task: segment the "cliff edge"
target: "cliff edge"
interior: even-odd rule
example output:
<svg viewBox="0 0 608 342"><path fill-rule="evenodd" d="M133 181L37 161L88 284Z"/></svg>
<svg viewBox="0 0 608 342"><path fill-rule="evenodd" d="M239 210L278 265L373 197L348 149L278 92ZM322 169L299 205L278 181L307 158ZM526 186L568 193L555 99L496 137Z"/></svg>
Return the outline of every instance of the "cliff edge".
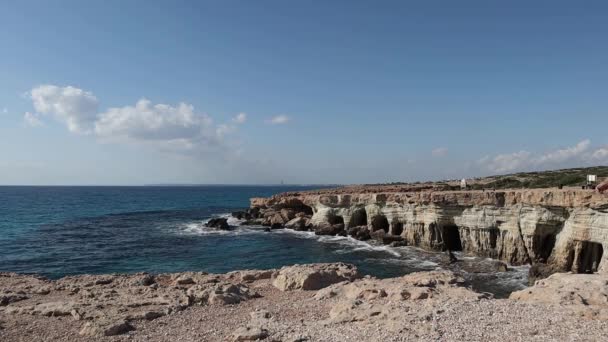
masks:
<svg viewBox="0 0 608 342"><path fill-rule="evenodd" d="M267 198L252 198L250 211L244 214L251 222L278 228L283 227L301 230L312 230L321 235L349 235L362 240L376 239L386 244L415 246L433 250L462 251L466 253L498 259L514 265L529 264L547 265L541 272L570 271L577 273L608 272L608 254L603 252L608 246L608 195L579 188L523 189L444 191L422 186L358 186L303 192L293 192L280 194Z"/></svg>

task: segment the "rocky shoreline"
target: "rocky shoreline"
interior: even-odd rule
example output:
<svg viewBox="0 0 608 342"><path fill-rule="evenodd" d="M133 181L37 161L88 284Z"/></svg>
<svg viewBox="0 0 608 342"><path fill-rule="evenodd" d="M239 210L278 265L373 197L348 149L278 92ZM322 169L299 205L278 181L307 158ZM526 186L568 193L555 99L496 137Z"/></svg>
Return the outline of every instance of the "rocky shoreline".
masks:
<svg viewBox="0 0 608 342"><path fill-rule="evenodd" d="M496 259L512 265L532 265L531 276L532 282L556 272L570 272L579 273L608 272L608 253L603 253L608 246L608 195L589 190L575 189L527 189L492 191L479 190L457 191L437 191L424 188L400 187L346 187L342 188L280 194L267 198L252 198L250 210L232 214L246 223L266 226L270 229L286 228L302 231L313 231L318 235L335 235L350 236L359 240L376 240L380 243L395 246L414 246L437 251L461 251L468 254Z"/></svg>
<svg viewBox="0 0 608 342"><path fill-rule="evenodd" d="M599 341L608 336L608 257L603 251L608 243L608 203L606 195L578 190L438 191L419 190L406 192L389 191L385 193L349 192L343 189L281 194L268 198L253 198L249 209L232 215L247 225L261 225L269 229L289 229L311 231L318 235L340 235L395 246L414 246L432 250L457 251L496 259L496 271L506 271L506 264L532 264L533 282L529 288L512 293L508 299L495 299L491 294L474 292L459 274L445 270L412 273L401 277L380 279L360 274L355 266L343 263L295 265L272 270L246 270L220 274L193 272L167 274L83 275L50 280L40 276L0 273L0 341L261 341L491 341L495 340L524 341ZM225 218L214 218L206 224L215 229L232 229Z"/></svg>
<svg viewBox="0 0 608 342"><path fill-rule="evenodd" d="M55 281L32 275L0 273L0 340L7 341L240 341L257 340L280 341L347 341L470 340L487 341L501 339L526 341L569 340L585 341L602 340L608 333L608 277L604 275L555 274L525 290L513 293L509 299L495 299L489 294L475 292L464 286L463 278L449 271L419 272L396 278L380 279L361 275L354 265L339 263L288 266L275 270L250 270L219 274L195 272L168 274L98 275L69 276Z"/></svg>

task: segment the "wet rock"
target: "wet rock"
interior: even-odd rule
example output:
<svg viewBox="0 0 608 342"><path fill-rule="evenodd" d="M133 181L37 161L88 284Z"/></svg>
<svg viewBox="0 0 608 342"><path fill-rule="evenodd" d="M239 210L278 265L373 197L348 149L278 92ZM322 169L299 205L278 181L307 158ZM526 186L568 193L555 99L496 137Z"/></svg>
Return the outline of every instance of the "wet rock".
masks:
<svg viewBox="0 0 608 342"><path fill-rule="evenodd" d="M285 224L285 228L293 229L297 231L302 231L307 230L306 224L308 220L304 217L296 217Z"/></svg>
<svg viewBox="0 0 608 342"><path fill-rule="evenodd" d="M235 211L237 212L232 212L231 215L233 217L240 220L249 220L253 217L252 216L249 212L243 211Z"/></svg>
<svg viewBox="0 0 608 342"><path fill-rule="evenodd" d="M221 218L213 218L209 220L206 224L207 227L223 230L229 230L230 228L227 222L227 218L223 218L219 217Z"/></svg>
<svg viewBox="0 0 608 342"><path fill-rule="evenodd" d="M287 291L300 289L305 290L317 290L328 286L337 283L347 280L353 280L361 277L357 269L354 265L342 263L335 263L331 264L314 264L289 266L281 268L276 274L274 278L273 285L283 291Z"/></svg>
<svg viewBox="0 0 608 342"><path fill-rule="evenodd" d="M390 243L390 246L393 247L400 247L407 246L407 242L402 240L403 241L394 241Z"/></svg>
<svg viewBox="0 0 608 342"><path fill-rule="evenodd" d="M386 245L386 244L399 243L405 243L404 238L400 236L387 234L382 237L381 242Z"/></svg>
<svg viewBox="0 0 608 342"><path fill-rule="evenodd" d="M276 229L282 229L284 228L283 224L277 223L272 223L270 228L271 230Z"/></svg>
<svg viewBox="0 0 608 342"><path fill-rule="evenodd" d="M324 223L315 227L315 235L329 235L333 236L338 235L346 235L346 233L344 229L344 224L341 223L337 224L332 224Z"/></svg>
<svg viewBox="0 0 608 342"><path fill-rule="evenodd" d="M358 227L353 227L348 229L348 235L349 235L358 240L365 241L371 239L370 231L369 230L367 226L356 226Z"/></svg>

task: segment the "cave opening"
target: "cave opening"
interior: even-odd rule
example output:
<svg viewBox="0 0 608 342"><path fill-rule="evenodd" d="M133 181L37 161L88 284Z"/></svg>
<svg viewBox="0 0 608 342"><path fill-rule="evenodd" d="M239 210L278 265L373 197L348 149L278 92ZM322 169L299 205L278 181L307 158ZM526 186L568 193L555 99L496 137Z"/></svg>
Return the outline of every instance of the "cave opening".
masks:
<svg viewBox="0 0 608 342"><path fill-rule="evenodd" d="M302 204L300 211L305 213L307 215L313 215L313 211L312 207Z"/></svg>
<svg viewBox="0 0 608 342"><path fill-rule="evenodd" d="M332 225L339 224L344 224L344 220L342 216L332 214L328 216L328 223Z"/></svg>
<svg viewBox="0 0 608 342"><path fill-rule="evenodd" d="M536 241L535 242L535 250L536 258L541 262L547 262L554 248L556 241L556 234L547 234L549 235L535 237Z"/></svg>
<svg viewBox="0 0 608 342"><path fill-rule="evenodd" d="M403 223L400 222L396 219L395 218L392 222L392 231L391 231L393 235L401 235L403 232Z"/></svg>
<svg viewBox="0 0 608 342"><path fill-rule="evenodd" d="M390 226L387 218L383 215L376 215L372 220L371 224L372 226L372 231L375 231L382 230L388 234Z"/></svg>
<svg viewBox="0 0 608 342"><path fill-rule="evenodd" d="M489 231L489 238L490 248L495 249L497 245L497 240L499 232L499 229L497 228L491 228Z"/></svg>
<svg viewBox="0 0 608 342"><path fill-rule="evenodd" d="M451 251L462 251L462 243L459 230L457 226L453 225L443 226L442 233L444 245L444 248Z"/></svg>
<svg viewBox="0 0 608 342"><path fill-rule="evenodd" d="M594 242L586 241L581 241L581 248L580 253L577 264L577 273L592 273L597 272L603 253L603 248L602 244Z"/></svg>
<svg viewBox="0 0 608 342"><path fill-rule="evenodd" d="M360 208L353 212L350 222L350 227L365 226L367 226L367 214L365 209L364 208Z"/></svg>

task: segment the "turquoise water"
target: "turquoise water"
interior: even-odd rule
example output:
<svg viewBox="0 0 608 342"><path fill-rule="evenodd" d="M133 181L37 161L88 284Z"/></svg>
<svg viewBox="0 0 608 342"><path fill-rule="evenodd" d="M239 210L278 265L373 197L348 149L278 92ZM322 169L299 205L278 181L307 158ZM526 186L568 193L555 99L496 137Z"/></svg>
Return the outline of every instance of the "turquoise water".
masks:
<svg viewBox="0 0 608 342"><path fill-rule="evenodd" d="M281 192L310 189L306 187L285 186L181 186L177 187L0 187L0 271L41 274L53 278L74 274L95 273L173 272L190 271L224 272L241 269L258 269L275 268L296 263L345 261L356 264L364 273L382 277L397 276L417 271L456 267L443 264L444 256L410 247L394 248L366 243L343 237L318 237L313 234L281 230L264 232L263 228L242 226L230 231L217 231L205 228L203 223L210 218L249 207L249 197L268 196ZM474 288L502 295L523 287L525 280L525 269L504 274L484 273L465 273Z"/></svg>

